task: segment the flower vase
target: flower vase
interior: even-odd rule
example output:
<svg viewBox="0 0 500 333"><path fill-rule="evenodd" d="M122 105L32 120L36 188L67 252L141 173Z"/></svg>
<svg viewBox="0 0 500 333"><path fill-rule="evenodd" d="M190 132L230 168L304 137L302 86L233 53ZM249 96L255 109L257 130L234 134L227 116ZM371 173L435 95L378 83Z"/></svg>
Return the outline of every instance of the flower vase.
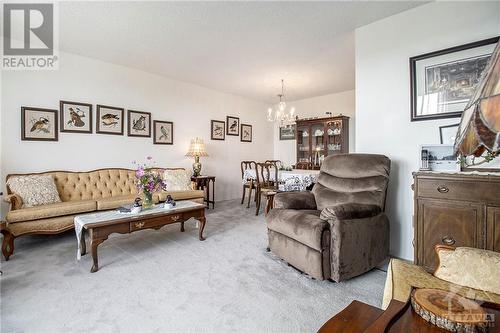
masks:
<svg viewBox="0 0 500 333"><path fill-rule="evenodd" d="M142 208L143 210L152 208L154 205L153 200L153 196L151 192L144 191L144 198L142 201Z"/></svg>

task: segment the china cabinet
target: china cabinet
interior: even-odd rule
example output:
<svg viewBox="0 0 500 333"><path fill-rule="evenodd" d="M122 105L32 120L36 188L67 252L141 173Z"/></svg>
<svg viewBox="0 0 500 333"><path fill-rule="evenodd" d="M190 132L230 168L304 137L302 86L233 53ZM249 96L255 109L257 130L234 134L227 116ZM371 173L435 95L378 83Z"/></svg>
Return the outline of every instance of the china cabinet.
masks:
<svg viewBox="0 0 500 333"><path fill-rule="evenodd" d="M343 115L334 117L310 119L300 119L296 121L296 128L297 156L296 163L305 162L311 163L314 169L319 169L325 157L331 155L345 153L349 153L349 117Z"/></svg>

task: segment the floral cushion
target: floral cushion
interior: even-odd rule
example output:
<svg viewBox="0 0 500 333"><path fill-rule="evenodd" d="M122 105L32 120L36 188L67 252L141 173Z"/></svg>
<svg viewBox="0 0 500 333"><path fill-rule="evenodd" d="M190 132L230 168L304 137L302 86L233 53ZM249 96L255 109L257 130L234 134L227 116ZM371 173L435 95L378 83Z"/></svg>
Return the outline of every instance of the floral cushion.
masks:
<svg viewBox="0 0 500 333"><path fill-rule="evenodd" d="M20 197L23 202L23 208L61 202L55 183L51 175L29 175L27 176L17 176L9 178L7 184L12 192Z"/></svg>
<svg viewBox="0 0 500 333"><path fill-rule="evenodd" d="M454 250L442 250L438 251L439 261L439 266L434 274L437 278L456 284L495 293L500 295L500 253L481 249L463 247L459 247Z"/></svg>
<svg viewBox="0 0 500 333"><path fill-rule="evenodd" d="M181 191L192 190L191 175L189 171L182 169L176 169L174 170L165 170L163 175L163 179L166 184L167 191Z"/></svg>

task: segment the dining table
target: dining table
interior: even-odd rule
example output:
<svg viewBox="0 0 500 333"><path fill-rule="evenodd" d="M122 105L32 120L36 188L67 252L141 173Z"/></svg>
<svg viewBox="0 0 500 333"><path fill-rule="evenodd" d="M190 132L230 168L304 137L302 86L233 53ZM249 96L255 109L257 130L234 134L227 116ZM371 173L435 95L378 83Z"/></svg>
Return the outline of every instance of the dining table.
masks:
<svg viewBox="0 0 500 333"><path fill-rule="evenodd" d="M319 174L319 170L312 170L295 169L291 170L278 170L278 190L287 192L292 191L302 191L306 190L312 186L316 181ZM251 180L257 180L256 173L256 169L247 169L244 171L243 182L244 184ZM269 180L275 182L275 172L270 172L269 176Z"/></svg>

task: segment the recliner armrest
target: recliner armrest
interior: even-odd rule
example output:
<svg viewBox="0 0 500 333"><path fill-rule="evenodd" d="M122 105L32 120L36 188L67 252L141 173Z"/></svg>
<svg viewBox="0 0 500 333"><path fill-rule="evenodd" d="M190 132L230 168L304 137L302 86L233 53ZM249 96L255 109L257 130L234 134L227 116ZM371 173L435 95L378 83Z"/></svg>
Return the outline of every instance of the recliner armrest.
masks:
<svg viewBox="0 0 500 333"><path fill-rule="evenodd" d="M277 193L274 198L274 208L288 209L305 210L316 210L317 208L315 198L313 193L308 191L302 191L298 192L285 192Z"/></svg>
<svg viewBox="0 0 500 333"><path fill-rule="evenodd" d="M6 202L10 204L10 210L16 210L22 208L23 203L22 198L18 195L14 194L11 194L7 195L2 199Z"/></svg>
<svg viewBox="0 0 500 333"><path fill-rule="evenodd" d="M349 203L345 204L341 204L325 208L321 211L320 218L324 220L328 220L334 218L341 220L359 219L363 218L374 217L382 212L381 208L377 205L370 204Z"/></svg>

